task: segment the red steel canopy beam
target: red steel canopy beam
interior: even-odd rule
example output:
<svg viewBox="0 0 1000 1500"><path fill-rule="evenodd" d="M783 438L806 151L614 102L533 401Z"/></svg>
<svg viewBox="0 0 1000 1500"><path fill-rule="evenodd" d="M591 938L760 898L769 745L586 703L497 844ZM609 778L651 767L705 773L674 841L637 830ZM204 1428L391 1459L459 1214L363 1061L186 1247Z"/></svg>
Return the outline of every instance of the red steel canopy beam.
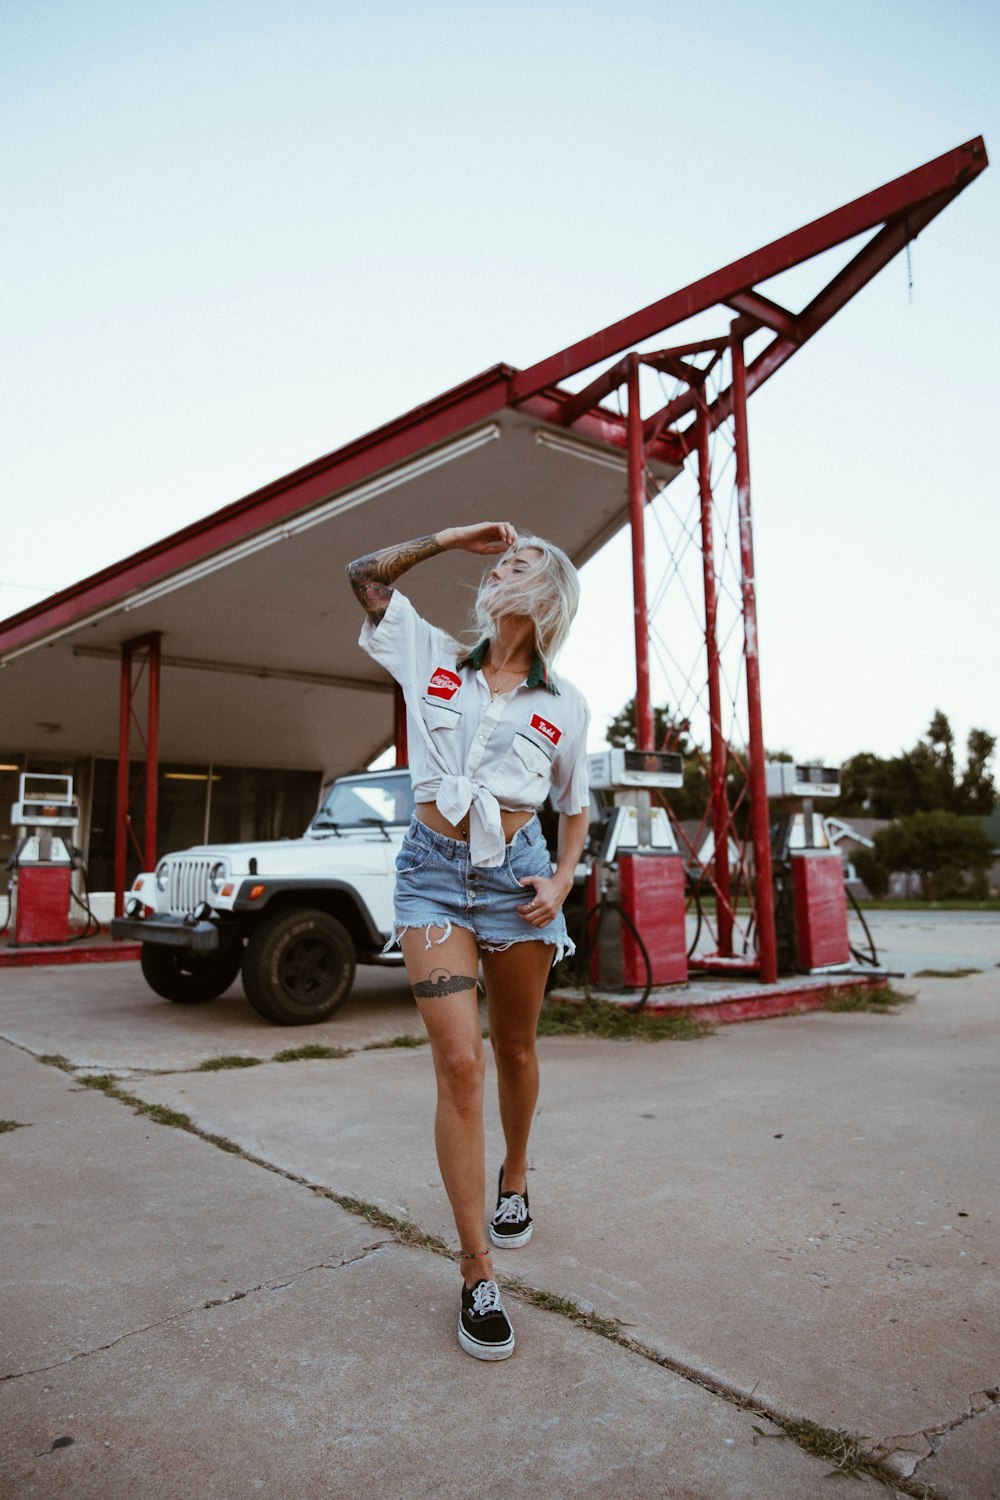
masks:
<svg viewBox="0 0 1000 1500"><path fill-rule="evenodd" d="M798 317L798 335L796 339L777 337L747 366L747 395L756 390L787 361L796 350L823 326L957 195L955 191L940 196L904 217L886 225L823 289ZM720 394L710 409L713 425L725 420L732 410L732 387ZM680 399L674 405L680 409L686 400L688 409L695 407L695 399L689 395ZM678 408L673 419L683 413Z"/></svg>
<svg viewBox="0 0 1000 1500"><path fill-rule="evenodd" d="M795 315L763 295L755 291L746 291L727 299L727 305L736 312L744 314L758 324L772 328L775 332L795 340L799 337L798 320Z"/></svg>
<svg viewBox="0 0 1000 1500"><path fill-rule="evenodd" d="M987 167L988 161L982 137L976 137L898 178L627 317L510 377L511 400L515 403L618 354L719 303L725 303L774 276L856 236L909 214L931 199L938 199L934 214Z"/></svg>

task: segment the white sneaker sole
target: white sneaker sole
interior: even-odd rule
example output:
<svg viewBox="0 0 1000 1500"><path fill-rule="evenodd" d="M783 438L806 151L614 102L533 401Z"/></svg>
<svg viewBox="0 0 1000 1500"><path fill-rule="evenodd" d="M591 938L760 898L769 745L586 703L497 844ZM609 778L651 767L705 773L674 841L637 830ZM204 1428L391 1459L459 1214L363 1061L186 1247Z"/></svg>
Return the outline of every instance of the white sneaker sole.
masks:
<svg viewBox="0 0 1000 1500"><path fill-rule="evenodd" d="M532 1222L521 1234L511 1235L497 1234L491 1224L489 1228L489 1236L493 1244L499 1247L509 1247L513 1248L520 1247L528 1243L532 1236L534 1226Z"/></svg>
<svg viewBox="0 0 1000 1500"><path fill-rule="evenodd" d="M488 1361L497 1361L505 1359L514 1353L515 1339L512 1331L509 1339L502 1344L484 1343L476 1340L465 1330L460 1317L458 1327L458 1340L461 1347L465 1352L478 1359Z"/></svg>

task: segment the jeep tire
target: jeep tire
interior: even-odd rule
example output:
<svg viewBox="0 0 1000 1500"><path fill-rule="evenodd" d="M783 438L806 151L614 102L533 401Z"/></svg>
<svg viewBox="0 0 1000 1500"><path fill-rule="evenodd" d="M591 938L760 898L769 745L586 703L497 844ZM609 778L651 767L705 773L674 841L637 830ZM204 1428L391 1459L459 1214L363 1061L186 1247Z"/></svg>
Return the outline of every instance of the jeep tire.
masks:
<svg viewBox="0 0 1000 1500"><path fill-rule="evenodd" d="M327 913L317 909L302 908L284 911L265 921L251 937L242 960L243 987L252 1006L264 1018L280 1025L302 1025L320 1022L330 1017L343 1003L352 988L356 970L356 957L352 940L343 925Z"/></svg>
<svg viewBox="0 0 1000 1500"><path fill-rule="evenodd" d="M238 942L228 944L215 952L203 954L192 953L182 948L161 946L153 943L142 943L140 959L143 976L155 993L175 1003L194 1003L212 1000L228 989L240 972L243 946Z"/></svg>

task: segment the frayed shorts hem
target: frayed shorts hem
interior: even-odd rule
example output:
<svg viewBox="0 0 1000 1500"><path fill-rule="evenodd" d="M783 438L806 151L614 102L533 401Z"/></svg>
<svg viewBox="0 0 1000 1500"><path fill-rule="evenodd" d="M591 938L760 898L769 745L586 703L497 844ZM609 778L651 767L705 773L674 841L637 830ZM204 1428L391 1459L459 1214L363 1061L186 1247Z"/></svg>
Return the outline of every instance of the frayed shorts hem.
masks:
<svg viewBox="0 0 1000 1500"><path fill-rule="evenodd" d="M394 925L392 933L382 950L384 956L400 945L400 938L405 931L424 929L425 949L444 943L451 935L454 926L471 933L475 939L479 951L489 953L501 953L520 943L538 941L557 949L553 959L554 966L575 953L576 947L568 935L546 934L536 931L512 938L491 938L478 935L472 927L447 919L435 917L426 922L420 921ZM441 937L431 938L431 928L441 929Z"/></svg>

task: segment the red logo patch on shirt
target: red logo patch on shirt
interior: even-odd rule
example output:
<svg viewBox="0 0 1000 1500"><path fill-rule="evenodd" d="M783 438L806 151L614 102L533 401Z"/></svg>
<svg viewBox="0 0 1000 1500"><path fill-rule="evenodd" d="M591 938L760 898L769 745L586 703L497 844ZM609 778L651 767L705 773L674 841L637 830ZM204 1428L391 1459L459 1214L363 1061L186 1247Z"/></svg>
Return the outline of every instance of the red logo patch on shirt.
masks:
<svg viewBox="0 0 1000 1500"><path fill-rule="evenodd" d="M430 679L426 690L428 697L449 701L461 687L461 680L459 676L448 669L441 667L436 667Z"/></svg>
<svg viewBox="0 0 1000 1500"><path fill-rule="evenodd" d="M558 745L562 731L539 715L534 713L530 721L530 727L542 735L554 746Z"/></svg>

